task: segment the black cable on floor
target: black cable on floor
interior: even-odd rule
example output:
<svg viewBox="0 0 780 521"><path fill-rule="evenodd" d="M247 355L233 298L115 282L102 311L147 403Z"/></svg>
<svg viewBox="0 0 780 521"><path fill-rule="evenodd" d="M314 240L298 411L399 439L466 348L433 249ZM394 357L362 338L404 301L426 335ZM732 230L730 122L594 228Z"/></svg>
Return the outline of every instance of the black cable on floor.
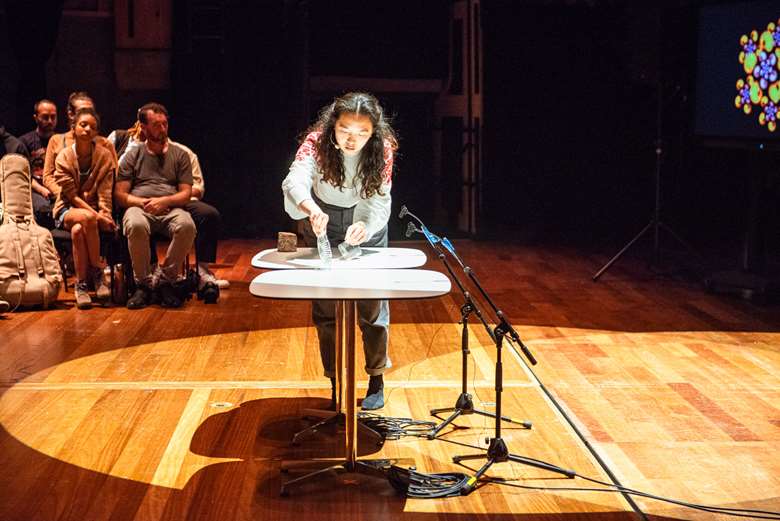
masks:
<svg viewBox="0 0 780 521"><path fill-rule="evenodd" d="M407 469L393 465L388 471L388 480L397 492L409 498L430 499L466 495L472 490L477 481L474 477L461 473L445 473L429 474L419 473L411 469Z"/></svg>
<svg viewBox="0 0 780 521"><path fill-rule="evenodd" d="M573 430L602 468L616 487L624 487L588 440L569 416L565 409L561 406L551 392L547 389L538 376L528 364L518 351L511 339L507 339L515 354L519 358L526 368L536 381L540 388L561 414ZM634 501L632 497L628 494L621 492L624 498L638 515L645 521L649 521L646 515Z"/></svg>
<svg viewBox="0 0 780 521"><path fill-rule="evenodd" d="M722 507L688 502L649 493L626 487L616 485L578 474L575 477L601 485L605 488L567 487L548 487L521 485L505 479L484 477L481 481L491 482L496 484L529 490L552 491L609 492L618 492L677 505L687 508L737 517L780 520L780 512L776 512L756 509Z"/></svg>
<svg viewBox="0 0 780 521"><path fill-rule="evenodd" d="M385 440L396 440L402 437L426 437L431 430L435 428L435 422L419 420L415 420L410 418L388 417L366 412L360 412L357 417L358 421L382 435Z"/></svg>
<svg viewBox="0 0 780 521"><path fill-rule="evenodd" d="M407 497L427 498L432 497L446 497L458 495L465 495L478 488L480 483L491 483L529 490L549 491L586 492L602 492L626 494L656 500L703 511L738 517L745 517L780 520L780 512L742 508L723 507L693 503L657 495L603 481L576 473L574 477L602 485L603 488L573 487L558 487L523 485L514 482L518 480L484 476L478 481L473 478L469 480L467 475L463 474L458 475L463 480L456 485L452 484L448 491L450 494L430 495L430 490L424 486L430 484L424 480L425 476L451 476L451 474L434 474L430 475L414 472L413 479L421 483L420 490L412 489L416 495ZM479 447L470 444L438 437L437 441L442 441L477 450L484 450ZM431 482L432 488L436 486L437 482ZM394 485L399 492L405 493Z"/></svg>

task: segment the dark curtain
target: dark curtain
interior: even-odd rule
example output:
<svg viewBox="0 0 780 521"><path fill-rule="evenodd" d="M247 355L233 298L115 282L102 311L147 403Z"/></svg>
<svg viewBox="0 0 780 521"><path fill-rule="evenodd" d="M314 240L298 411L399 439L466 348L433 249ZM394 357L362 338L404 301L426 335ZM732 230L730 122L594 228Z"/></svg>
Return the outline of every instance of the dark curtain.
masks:
<svg viewBox="0 0 780 521"><path fill-rule="evenodd" d="M45 64L51 55L56 41L63 8L63 0L4 0L10 45L19 67L19 75L17 89L17 115L16 128L18 132L30 126L30 118L34 103L47 95L45 71Z"/></svg>

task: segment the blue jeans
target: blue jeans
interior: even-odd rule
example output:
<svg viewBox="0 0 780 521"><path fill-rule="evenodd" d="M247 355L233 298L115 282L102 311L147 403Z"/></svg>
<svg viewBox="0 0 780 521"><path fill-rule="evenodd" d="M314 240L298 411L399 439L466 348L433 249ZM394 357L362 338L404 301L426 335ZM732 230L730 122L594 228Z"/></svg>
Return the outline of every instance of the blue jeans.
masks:
<svg viewBox="0 0 780 521"><path fill-rule="evenodd" d="M357 300L357 308L358 324L362 332L363 346L366 363L365 370L368 375L380 375L392 366L388 353L389 325L389 302L385 300ZM335 300L312 300L312 317L318 336L325 377L335 377ZM344 208L327 204L315 198L318 205L329 217L327 232L333 251L343 241L348 227L352 224L354 208ZM387 247L388 241L386 226L360 246ZM309 220L304 220L304 243L310 247L316 247L316 237L311 228Z"/></svg>

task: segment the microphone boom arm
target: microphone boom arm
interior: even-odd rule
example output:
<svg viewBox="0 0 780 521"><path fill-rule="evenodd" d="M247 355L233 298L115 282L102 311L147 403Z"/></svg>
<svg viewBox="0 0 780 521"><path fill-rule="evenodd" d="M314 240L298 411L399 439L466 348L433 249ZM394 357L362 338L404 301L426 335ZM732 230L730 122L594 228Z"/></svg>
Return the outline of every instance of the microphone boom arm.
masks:
<svg viewBox="0 0 780 521"><path fill-rule="evenodd" d="M407 228L407 238L414 232L422 233L438 256L444 263L451 276L456 283L466 299L473 304L473 299L456 276L449 265L443 252L437 243L441 243L450 253L477 288L482 296L492 309L498 320L498 324L495 329L491 328L475 306L475 313L481 320L492 340L496 341L496 330L502 334L508 335L512 342L516 343L532 365L536 365L537 361L529 349L522 341L518 333L508 321L503 313L494 303L482 286L471 268L463 262L450 242L446 237L442 239L429 232L421 220L403 205L399 214L400 219L407 215L419 223L420 229L411 222Z"/></svg>

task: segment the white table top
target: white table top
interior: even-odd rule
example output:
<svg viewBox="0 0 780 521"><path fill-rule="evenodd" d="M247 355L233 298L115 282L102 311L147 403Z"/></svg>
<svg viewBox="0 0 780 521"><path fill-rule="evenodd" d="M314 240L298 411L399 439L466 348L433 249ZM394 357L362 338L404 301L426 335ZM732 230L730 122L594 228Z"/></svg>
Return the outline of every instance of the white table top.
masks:
<svg viewBox="0 0 780 521"><path fill-rule="evenodd" d="M329 299L338 300L402 299L431 298L449 293L451 286L449 278L441 273L428 270L384 269L341 269L339 270L288 270L270 271L259 275L250 283L250 294L261 297L287 299Z"/></svg>
<svg viewBox="0 0 780 521"><path fill-rule="evenodd" d="M340 259L340 254L336 245L332 245L333 257L330 270L382 269L387 268L397 269L406 268L414 268L424 265L427 259L423 251L407 248L391 248L369 247L362 248L363 254L359 257L345 261ZM251 265L256 268L275 269L316 269L320 267L321 262L316 248L301 247L295 252L278 252L275 248L261 251L252 258Z"/></svg>

